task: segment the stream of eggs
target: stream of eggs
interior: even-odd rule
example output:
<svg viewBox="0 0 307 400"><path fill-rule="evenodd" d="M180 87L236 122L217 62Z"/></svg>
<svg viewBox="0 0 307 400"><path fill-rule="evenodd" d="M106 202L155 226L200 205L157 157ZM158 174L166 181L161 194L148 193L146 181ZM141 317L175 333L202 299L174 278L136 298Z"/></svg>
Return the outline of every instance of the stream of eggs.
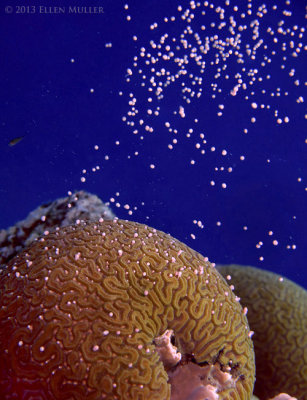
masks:
<svg viewBox="0 0 307 400"><path fill-rule="evenodd" d="M147 28L145 40L137 35L131 37L136 49L123 79L123 90L118 92L119 102L124 103L126 110L121 117L125 134L130 136L131 141L121 162L124 168L129 168L129 160L140 158L143 146L151 147L150 157L143 157L142 167L155 183L169 175L165 163L170 165L169 179L173 172L172 165L177 165L189 171L183 179L186 183L195 174L204 174L204 178L196 188L189 184L187 206L190 210L204 196L211 198L213 204L216 198L223 205L224 193L233 189L232 174L239 177L246 167L246 163L255 151L263 157L257 160L262 169L274 162L269 155L269 149L277 152L276 158L282 159L283 155L278 153L278 143L283 140L283 127L293 124L296 143L301 147L307 144L306 135L292 122L299 117L304 123L304 93L306 86L301 73L297 73L304 50L305 27L296 23L296 13L302 11L294 8L294 2L234 2L226 0L222 2L214 1L179 3L175 12L151 23ZM124 146L119 135L109 147L104 143L96 143L93 148L97 162L91 169L81 169L81 183L91 180L92 173L102 173L112 165L111 150ZM137 219L139 210L145 205L141 195L138 204L117 190L107 201L116 213L125 212L126 218ZM291 233L281 244L273 226L263 228L262 235L253 246L259 250L257 261L264 261L260 250L266 241L273 247L281 245L291 252L297 248ZM228 222L215 217L214 226L207 209L201 214L190 218L190 239L196 240L204 229L217 229ZM138 23L129 4L125 4L124 11L127 23ZM303 177L298 175L284 178L296 181L302 191L306 190ZM263 154L261 154L262 139L257 140L257 135L268 128ZM239 228L247 233L250 228L248 214ZM184 200L185 193L178 179L173 185ZM264 184L264 196L270 196L269 192ZM107 42L104 47L112 49L112 42ZM294 213L291 218L294 222L297 217ZM90 88L90 93L95 93L95 88ZM148 223L155 223L147 216ZM231 127L237 123L237 130ZM147 40L149 31L151 40Z"/></svg>

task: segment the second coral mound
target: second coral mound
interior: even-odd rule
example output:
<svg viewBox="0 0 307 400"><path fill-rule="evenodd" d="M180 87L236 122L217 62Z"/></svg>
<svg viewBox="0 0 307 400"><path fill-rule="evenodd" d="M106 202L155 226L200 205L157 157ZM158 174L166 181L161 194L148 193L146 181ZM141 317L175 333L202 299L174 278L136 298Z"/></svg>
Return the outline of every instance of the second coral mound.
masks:
<svg viewBox="0 0 307 400"><path fill-rule="evenodd" d="M255 373L253 347L246 317L236 297L221 276L204 257L167 234L137 223L115 220L62 228L52 234L45 233L44 237L32 244L30 248L13 259L0 274L0 394L2 399L21 398L26 393L48 399L171 399L182 382L185 370L194 381L193 392L187 392L186 398L197 398L197 393L204 392L208 398L249 399L252 393Z"/></svg>
<svg viewBox="0 0 307 400"><path fill-rule="evenodd" d="M224 277L231 276L231 282L234 286L235 293L240 296L242 305L248 308L248 318L251 328L255 332L253 339L255 348L257 377L255 387L255 394L262 399L269 399L283 391L302 400L307 400L307 291L293 282L274 273L252 267L233 265L219 266L218 269Z"/></svg>

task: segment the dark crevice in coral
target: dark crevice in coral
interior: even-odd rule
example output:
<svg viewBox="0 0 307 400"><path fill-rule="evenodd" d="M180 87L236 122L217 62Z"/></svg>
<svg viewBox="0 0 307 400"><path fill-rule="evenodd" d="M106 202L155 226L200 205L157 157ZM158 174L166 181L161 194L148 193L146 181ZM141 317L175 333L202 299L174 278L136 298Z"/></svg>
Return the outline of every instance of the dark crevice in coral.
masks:
<svg viewBox="0 0 307 400"><path fill-rule="evenodd" d="M224 350L224 346L222 349L218 351L217 355L213 358L212 363L213 364L219 363L222 367L222 365L219 359L221 358L219 357L223 354Z"/></svg>
<svg viewBox="0 0 307 400"><path fill-rule="evenodd" d="M183 354L182 358L180 362L182 365L191 362L189 363L193 363L198 364L193 354Z"/></svg>
<svg viewBox="0 0 307 400"><path fill-rule="evenodd" d="M230 372L234 378L240 377L241 380L245 379L244 375L240 375L240 367L239 363L237 363L233 365L230 365Z"/></svg>

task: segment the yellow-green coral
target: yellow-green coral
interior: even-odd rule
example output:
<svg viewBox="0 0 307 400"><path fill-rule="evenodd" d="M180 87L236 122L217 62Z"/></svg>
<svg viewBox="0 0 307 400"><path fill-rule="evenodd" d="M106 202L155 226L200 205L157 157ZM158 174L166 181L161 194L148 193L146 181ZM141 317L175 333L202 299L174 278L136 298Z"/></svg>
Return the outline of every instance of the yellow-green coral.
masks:
<svg viewBox="0 0 307 400"><path fill-rule="evenodd" d="M251 329L255 332L253 338L256 360L256 373L255 394L263 400L275 396L281 392L285 392L301 400L307 399L307 291L293 282L274 273L251 267L245 267L233 265L217 267L224 277L230 274L231 278L229 282L235 286L234 292L241 297L241 304L249 309L247 316Z"/></svg>
<svg viewBox="0 0 307 400"><path fill-rule="evenodd" d="M193 364L208 370L217 383L215 389L222 399L249 399L253 390L254 376L254 355L247 320L238 301L221 276L204 257L167 234L137 223L115 220L62 228L52 234L47 234L24 252L11 261L0 277L0 393L2 399L21 399L25 395L40 396L45 399L160 399L171 399L171 386L168 382L172 375L175 369ZM154 340L162 335L170 339L174 335L174 347L168 342L169 350L182 353L172 371L164 365Z"/></svg>

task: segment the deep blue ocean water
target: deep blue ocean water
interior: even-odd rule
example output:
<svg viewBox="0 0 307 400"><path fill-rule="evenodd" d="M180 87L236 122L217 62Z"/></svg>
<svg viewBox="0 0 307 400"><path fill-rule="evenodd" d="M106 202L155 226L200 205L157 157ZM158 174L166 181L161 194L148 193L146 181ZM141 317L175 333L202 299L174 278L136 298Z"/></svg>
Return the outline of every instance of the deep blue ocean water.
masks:
<svg viewBox="0 0 307 400"><path fill-rule="evenodd" d="M169 233L217 263L233 263L251 265L277 272L307 288L306 251L306 104L306 70L304 5L303 1L270 3L237 1L192 2L182 1L110 1L28 1L23 4L8 0L0 6L1 80L0 135L0 228L5 228L26 217L29 212L44 202L66 196L68 192L83 189L95 194L110 205L118 217L144 223ZM8 144L17 137L23 138L13 146ZM94 6L104 8L102 13L95 13ZM68 8L78 5L88 8L76 10Z"/></svg>

